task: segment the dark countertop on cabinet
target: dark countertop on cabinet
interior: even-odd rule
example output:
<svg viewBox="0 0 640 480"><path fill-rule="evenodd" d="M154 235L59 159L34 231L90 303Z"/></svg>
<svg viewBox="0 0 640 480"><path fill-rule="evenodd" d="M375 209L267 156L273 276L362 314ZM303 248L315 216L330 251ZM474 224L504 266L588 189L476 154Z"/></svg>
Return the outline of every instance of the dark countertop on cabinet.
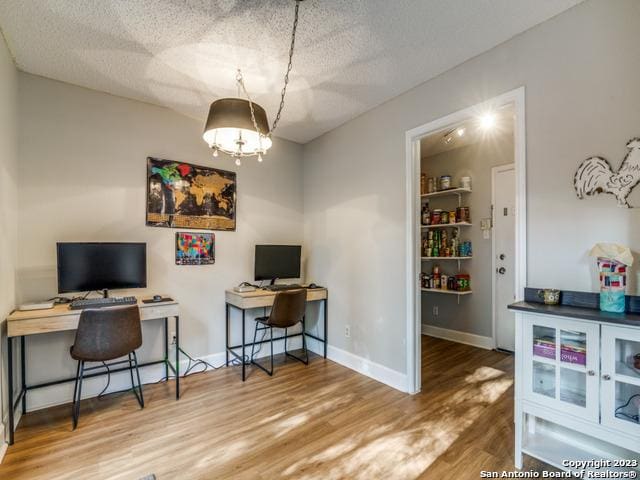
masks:
<svg viewBox="0 0 640 480"><path fill-rule="evenodd" d="M596 309L562 305L548 305L541 303L521 301L508 306L509 309L522 312L558 316L621 325L640 327L640 314L632 313L618 313L604 312Z"/></svg>

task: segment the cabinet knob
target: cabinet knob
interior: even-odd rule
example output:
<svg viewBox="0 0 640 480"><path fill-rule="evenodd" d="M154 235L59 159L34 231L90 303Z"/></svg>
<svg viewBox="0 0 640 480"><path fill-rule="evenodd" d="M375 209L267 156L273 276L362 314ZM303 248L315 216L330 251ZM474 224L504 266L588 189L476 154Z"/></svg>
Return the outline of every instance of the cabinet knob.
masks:
<svg viewBox="0 0 640 480"><path fill-rule="evenodd" d="M595 372L594 370L590 370L587 372L589 376L595 376Z"/></svg>
<svg viewBox="0 0 640 480"><path fill-rule="evenodd" d="M604 374L602 377L603 379L609 381L607 380L611 380L611 376L608 374Z"/></svg>

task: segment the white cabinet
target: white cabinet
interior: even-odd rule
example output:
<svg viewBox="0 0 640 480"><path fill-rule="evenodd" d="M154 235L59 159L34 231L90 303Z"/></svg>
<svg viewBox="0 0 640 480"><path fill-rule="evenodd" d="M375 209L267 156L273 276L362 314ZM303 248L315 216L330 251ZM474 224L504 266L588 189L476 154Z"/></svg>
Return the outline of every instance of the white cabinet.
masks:
<svg viewBox="0 0 640 480"><path fill-rule="evenodd" d="M598 374L600 357L599 348L599 324L579 321L565 320L559 323L556 319L533 315L526 315L524 333L524 397L529 400L587 420L597 422L599 413L599 378Z"/></svg>
<svg viewBox="0 0 640 480"><path fill-rule="evenodd" d="M563 463L568 460L586 460L599 458L630 461L622 468L640 473L640 370L634 367L634 356L640 353L640 325L620 325L605 321L575 319L558 315L529 312L516 312L516 368L515 421L516 425L515 462L518 468L522 468L522 454L525 453L561 469L569 468Z"/></svg>
<svg viewBox="0 0 640 480"><path fill-rule="evenodd" d="M601 398L601 421L603 425L635 435L640 436L640 369L634 368L634 355L640 354L640 329L603 325L602 330Z"/></svg>

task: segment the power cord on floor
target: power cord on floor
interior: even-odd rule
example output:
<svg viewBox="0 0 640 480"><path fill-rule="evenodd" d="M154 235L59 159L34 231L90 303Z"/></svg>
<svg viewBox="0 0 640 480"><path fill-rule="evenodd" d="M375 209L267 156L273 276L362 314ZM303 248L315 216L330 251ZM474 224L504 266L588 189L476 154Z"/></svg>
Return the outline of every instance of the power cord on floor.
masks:
<svg viewBox="0 0 640 480"><path fill-rule="evenodd" d="M178 348L178 351L188 358L188 363L184 373L179 378L185 378L189 376L198 374L213 370L217 370L227 365L224 363L218 366L215 366L205 360L199 359L195 359L181 348ZM132 388L106 393L111 381L111 371L108 364L106 362L102 362L107 372L107 382L102 391L98 394L97 398L101 400L104 396L119 393L130 392ZM150 384L157 384L166 382L171 379L175 378L175 374L163 377L159 380ZM262 335L258 349L254 354L254 356L260 352L263 344L262 343L266 335L266 329ZM230 365L235 366L243 365L240 359L234 358L230 363ZM247 354L243 358L245 364L250 363L251 359ZM203 369L198 371L193 371L193 369L198 367L203 367Z"/></svg>

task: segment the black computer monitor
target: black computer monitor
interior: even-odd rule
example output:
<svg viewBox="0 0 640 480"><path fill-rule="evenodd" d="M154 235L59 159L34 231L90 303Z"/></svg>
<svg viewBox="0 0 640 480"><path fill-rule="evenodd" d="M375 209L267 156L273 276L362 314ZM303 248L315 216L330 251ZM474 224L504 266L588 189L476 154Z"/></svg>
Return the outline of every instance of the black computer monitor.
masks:
<svg viewBox="0 0 640 480"><path fill-rule="evenodd" d="M255 280L271 280L271 284L277 279L291 279L300 278L301 252L301 246L279 245L256 245L255 250Z"/></svg>
<svg viewBox="0 0 640 480"><path fill-rule="evenodd" d="M108 289L146 288L146 243L57 243L58 293L104 290L105 296Z"/></svg>

